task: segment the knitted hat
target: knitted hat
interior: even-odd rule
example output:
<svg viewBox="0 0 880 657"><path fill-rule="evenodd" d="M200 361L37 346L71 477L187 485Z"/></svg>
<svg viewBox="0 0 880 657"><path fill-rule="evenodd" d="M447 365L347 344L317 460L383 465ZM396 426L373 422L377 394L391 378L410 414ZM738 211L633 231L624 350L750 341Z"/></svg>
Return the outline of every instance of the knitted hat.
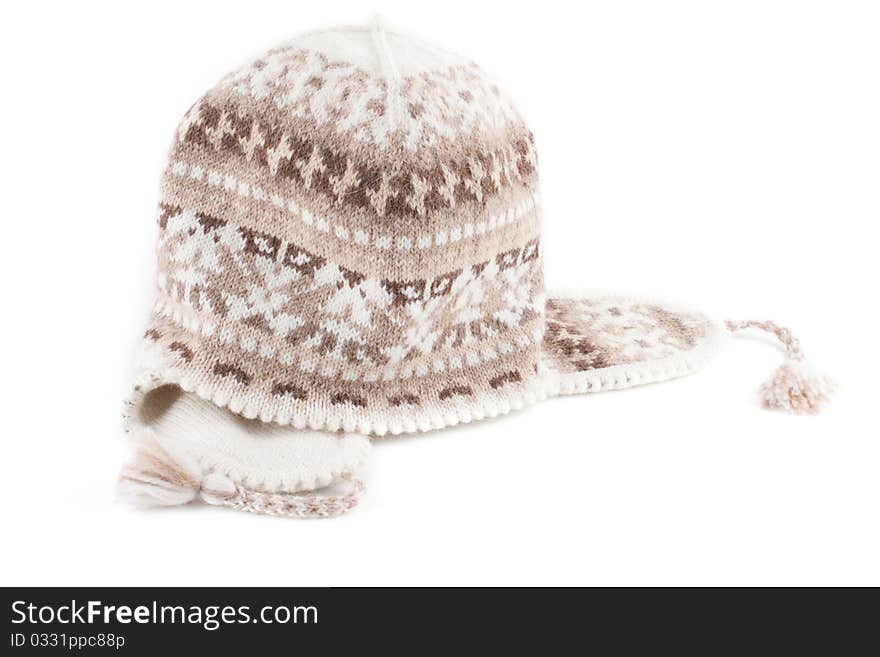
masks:
<svg viewBox="0 0 880 657"><path fill-rule="evenodd" d="M136 446L136 459L124 470L119 486L126 497L145 504L180 504L200 496L212 503L283 515L334 515L354 506L363 487L354 476L369 451L368 437L431 430L499 415L549 396L623 388L692 373L714 353L723 327L701 315L638 299L599 296L565 297L544 292L536 152L533 136L507 97L475 63L414 39L375 28L330 30L306 34L231 73L192 106L179 125L162 179L158 218L158 302L140 348L137 379L126 409L126 424ZM825 380L803 378L797 344L783 331L792 361L767 385L767 404L812 411L828 392Z"/></svg>

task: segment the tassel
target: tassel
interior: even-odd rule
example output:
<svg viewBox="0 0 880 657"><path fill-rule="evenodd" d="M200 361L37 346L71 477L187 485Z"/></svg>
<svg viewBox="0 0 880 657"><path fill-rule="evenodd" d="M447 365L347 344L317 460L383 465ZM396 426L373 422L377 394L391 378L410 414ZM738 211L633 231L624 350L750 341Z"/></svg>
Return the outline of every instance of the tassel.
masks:
<svg viewBox="0 0 880 657"><path fill-rule="evenodd" d="M173 506L186 504L196 499L201 487L201 469L196 462L185 457L174 458L163 449L152 435L146 433L138 435L132 460L122 470L117 486L117 497L135 506L145 508L161 506Z"/></svg>
<svg viewBox="0 0 880 657"><path fill-rule="evenodd" d="M170 455L151 434L143 433L138 438L133 459L122 470L117 486L117 498L142 508L183 505L200 498L208 504L230 507L250 512L270 515L307 518L312 517L329 517L341 515L357 506L364 491L363 483L346 472L339 478L349 485L350 491L337 495L270 493L250 490L236 484L222 473L214 472L204 474L196 461L184 455Z"/></svg>
<svg viewBox="0 0 880 657"><path fill-rule="evenodd" d="M768 321L728 321L724 323L731 333L751 328L755 328L775 335L786 349L787 362L776 369L769 379L762 384L759 391L763 408L784 410L794 414L818 414L830 400L836 386L829 377L811 372L798 342L788 329Z"/></svg>

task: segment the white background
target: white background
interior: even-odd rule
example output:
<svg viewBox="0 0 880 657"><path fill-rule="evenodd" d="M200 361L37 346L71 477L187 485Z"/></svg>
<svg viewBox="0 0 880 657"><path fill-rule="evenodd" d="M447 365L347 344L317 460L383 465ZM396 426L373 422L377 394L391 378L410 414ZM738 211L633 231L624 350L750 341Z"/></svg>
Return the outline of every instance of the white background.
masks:
<svg viewBox="0 0 880 657"><path fill-rule="evenodd" d="M393 585L453 584L672 585L880 584L880 449L877 413L877 223L880 218L880 24L875 2L653 2L277 2L7 3L0 9L3 335L0 583L27 585ZM813 363L839 380L841 393L825 415L805 418L762 411L754 389L783 359L769 341L734 339L707 371L687 379L616 393L557 399L494 422L376 443L366 475L369 491L362 508L329 522L283 520L200 506L139 513L113 502L114 479L124 457L119 403L128 390L132 355L151 306L158 178L176 122L194 100L237 64L304 29L366 21L373 9L389 24L472 56L500 80L535 132L540 154L548 286L653 295L724 318L770 318L792 327Z"/></svg>

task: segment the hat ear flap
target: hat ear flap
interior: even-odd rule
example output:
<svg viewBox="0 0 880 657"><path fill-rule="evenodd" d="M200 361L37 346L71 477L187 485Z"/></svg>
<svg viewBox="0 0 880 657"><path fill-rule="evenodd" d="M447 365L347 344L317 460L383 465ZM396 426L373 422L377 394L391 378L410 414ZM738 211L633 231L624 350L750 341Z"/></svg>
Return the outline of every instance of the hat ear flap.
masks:
<svg viewBox="0 0 880 657"><path fill-rule="evenodd" d="M214 471L202 476L197 464L184 455L174 457L166 451L152 435L145 433L138 437L134 456L122 470L117 486L117 498L142 508L185 505L199 498L211 505L226 506L241 510L270 515L296 517L330 517L340 515L356 507L365 489L362 481L348 474L341 475L340 481L346 483L348 490L337 494L268 493L249 489L235 483L226 475Z"/></svg>
<svg viewBox="0 0 880 657"><path fill-rule="evenodd" d="M364 464L370 449L369 439L363 435L299 429L249 420L171 384L160 384L161 377L155 377L149 390L138 387L128 405L126 423L133 447L133 457L122 470L117 487L118 498L140 507L184 505L199 499L209 504L272 515L298 517L323 517L339 515L355 508L363 494L365 485L353 475Z"/></svg>

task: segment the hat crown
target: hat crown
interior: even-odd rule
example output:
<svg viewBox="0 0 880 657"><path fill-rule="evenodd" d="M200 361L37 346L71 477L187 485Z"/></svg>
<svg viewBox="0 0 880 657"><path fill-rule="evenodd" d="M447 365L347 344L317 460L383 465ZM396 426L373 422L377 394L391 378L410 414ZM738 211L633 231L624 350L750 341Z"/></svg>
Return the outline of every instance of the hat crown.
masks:
<svg viewBox="0 0 880 657"><path fill-rule="evenodd" d="M250 64L228 76L220 83L219 90L232 90L236 95L259 102L264 100L292 118L309 117L319 124L331 125L340 134L380 149L401 148L411 152L421 148L438 146L469 134L487 136L504 129L511 121L520 121L513 105L494 82L473 62L407 36L376 30L350 29L311 33L269 51Z"/></svg>

